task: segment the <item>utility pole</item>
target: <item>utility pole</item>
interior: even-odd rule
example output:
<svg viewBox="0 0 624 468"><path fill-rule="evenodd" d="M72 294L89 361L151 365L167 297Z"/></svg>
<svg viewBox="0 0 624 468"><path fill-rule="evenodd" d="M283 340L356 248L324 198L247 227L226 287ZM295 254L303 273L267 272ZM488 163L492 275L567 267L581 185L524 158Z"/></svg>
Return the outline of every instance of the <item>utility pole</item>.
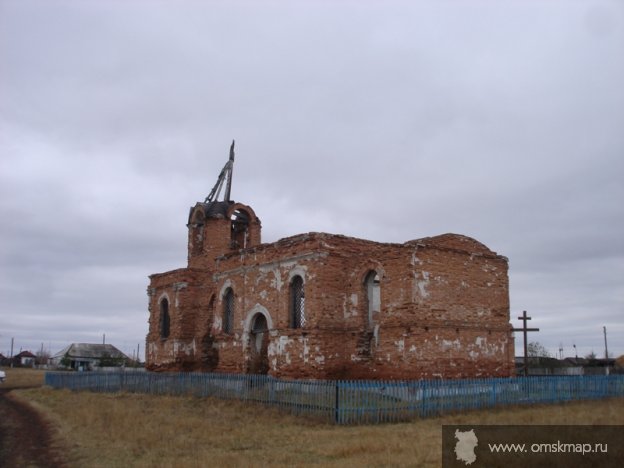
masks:
<svg viewBox="0 0 624 468"><path fill-rule="evenodd" d="M605 347L605 359L608 359L609 356L608 355L607 338L607 335L606 326L603 326L604 337Z"/></svg>
<svg viewBox="0 0 624 468"><path fill-rule="evenodd" d="M11 338L11 343L10 360L10 367L13 368L13 357L14 341L14 337Z"/></svg>
<svg viewBox="0 0 624 468"><path fill-rule="evenodd" d="M528 317L526 311L523 311L523 315L517 318L523 321L523 325L522 328L512 328L512 331L522 331L524 339L524 376L527 377L528 375L528 361L527 338L527 332L539 331L539 328L527 328L527 320L531 320L531 317Z"/></svg>

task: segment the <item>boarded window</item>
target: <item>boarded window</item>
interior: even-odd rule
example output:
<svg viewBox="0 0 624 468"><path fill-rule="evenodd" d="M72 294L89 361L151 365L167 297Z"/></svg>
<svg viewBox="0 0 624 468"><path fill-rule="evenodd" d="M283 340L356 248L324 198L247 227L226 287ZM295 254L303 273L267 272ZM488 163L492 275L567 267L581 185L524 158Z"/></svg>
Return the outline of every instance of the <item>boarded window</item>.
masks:
<svg viewBox="0 0 624 468"><path fill-rule="evenodd" d="M160 303L160 334L161 338L168 338L170 331L170 322L169 307L169 303L167 299L163 298Z"/></svg>
<svg viewBox="0 0 624 468"><path fill-rule="evenodd" d="M290 324L292 328L301 328L305 326L306 319L305 314L305 296L303 280L300 276L296 276L291 280L290 291Z"/></svg>
<svg viewBox="0 0 624 468"><path fill-rule="evenodd" d="M368 313L368 322L371 326L375 324L377 319L377 315L381 308L380 285L380 278L377 272L373 270L368 273L365 279L365 283Z"/></svg>
<svg viewBox="0 0 624 468"><path fill-rule="evenodd" d="M223 303L224 307L223 314L223 332L231 335L233 327L234 307L234 296L232 288L228 288L224 297L224 301Z"/></svg>

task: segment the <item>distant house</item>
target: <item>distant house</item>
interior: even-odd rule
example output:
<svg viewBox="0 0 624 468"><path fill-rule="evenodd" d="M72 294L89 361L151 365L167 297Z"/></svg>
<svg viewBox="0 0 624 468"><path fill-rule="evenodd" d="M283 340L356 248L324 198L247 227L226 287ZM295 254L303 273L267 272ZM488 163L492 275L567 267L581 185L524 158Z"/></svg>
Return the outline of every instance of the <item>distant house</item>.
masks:
<svg viewBox="0 0 624 468"><path fill-rule="evenodd" d="M589 360L585 358L581 357L568 357L562 360L568 365L571 366L578 366L582 367L588 365Z"/></svg>
<svg viewBox="0 0 624 468"><path fill-rule="evenodd" d="M593 359L574 357L570 357L562 359L558 359L550 357L528 357L528 375L608 375L612 373L621 373L620 369L616 366L616 360L611 358L607 359L593 358ZM515 357L516 369L516 375L523 375L524 371L524 358L520 356Z"/></svg>
<svg viewBox="0 0 624 468"><path fill-rule="evenodd" d="M582 375L583 371L581 366L575 365L565 360L560 360L550 357L528 357L528 371L529 375ZM524 356L518 356L515 358L516 368L516 375L524 375Z"/></svg>
<svg viewBox="0 0 624 468"><path fill-rule="evenodd" d="M34 354L29 351L22 351L13 358L15 364L25 367L30 367L34 366L36 358Z"/></svg>
<svg viewBox="0 0 624 468"><path fill-rule="evenodd" d="M130 359L126 355L111 344L101 344L73 343L55 354L51 359L51 363L56 366L78 370L91 370L103 367L117 367L122 366Z"/></svg>
<svg viewBox="0 0 624 468"><path fill-rule="evenodd" d="M590 360L589 358L588 363L585 367L584 371L585 375L601 375L605 374L608 375L617 371L616 366L616 359L612 358L595 358Z"/></svg>

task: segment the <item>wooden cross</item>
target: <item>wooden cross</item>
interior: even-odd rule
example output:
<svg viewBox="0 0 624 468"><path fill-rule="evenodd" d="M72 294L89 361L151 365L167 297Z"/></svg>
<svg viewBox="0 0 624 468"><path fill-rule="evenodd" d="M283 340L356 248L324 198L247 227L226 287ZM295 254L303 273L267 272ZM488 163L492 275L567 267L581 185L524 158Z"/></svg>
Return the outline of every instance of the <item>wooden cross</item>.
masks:
<svg viewBox="0 0 624 468"><path fill-rule="evenodd" d="M527 328L527 320L531 320L531 317L528 317L526 311L523 311L523 315L517 318L523 321L523 325L522 328L512 328L512 331L522 331L524 339L524 373L525 377L528 376L528 372L527 339L527 332L539 331L539 328Z"/></svg>

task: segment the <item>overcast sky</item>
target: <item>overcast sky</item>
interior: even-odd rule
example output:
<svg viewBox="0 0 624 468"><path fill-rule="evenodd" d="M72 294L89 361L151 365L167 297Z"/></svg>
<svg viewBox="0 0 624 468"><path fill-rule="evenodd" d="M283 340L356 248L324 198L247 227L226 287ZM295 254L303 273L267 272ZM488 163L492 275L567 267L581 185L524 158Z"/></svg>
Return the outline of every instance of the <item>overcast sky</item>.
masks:
<svg viewBox="0 0 624 468"><path fill-rule="evenodd" d="M0 353L9 354L12 336L16 354L20 349L57 351L72 342L109 342L131 355L139 345L143 355L148 316L146 290L149 274L186 266L186 224L189 207L206 197L226 160L232 138L237 140L232 199L251 205L262 221L264 242L308 231L336 233L380 241L398 242L450 232L471 236L508 258L512 324L525 309L540 332L529 335L557 355L560 343L566 356L604 353L603 325L607 327L609 350L616 356L624 353L624 1L361 1L237 2L0 0ZM517 354L521 354L522 337L516 336Z"/></svg>

